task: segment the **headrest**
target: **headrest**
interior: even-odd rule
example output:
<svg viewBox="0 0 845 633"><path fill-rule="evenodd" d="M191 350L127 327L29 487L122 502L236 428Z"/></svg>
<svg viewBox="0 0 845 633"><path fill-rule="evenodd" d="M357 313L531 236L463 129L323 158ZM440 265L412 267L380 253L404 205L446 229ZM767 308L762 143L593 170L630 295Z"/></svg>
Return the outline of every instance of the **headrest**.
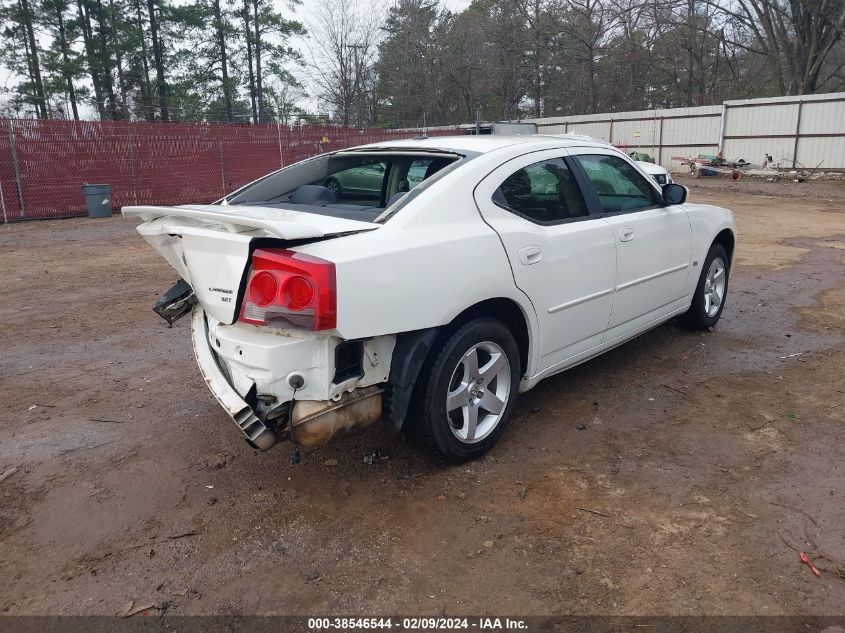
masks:
<svg viewBox="0 0 845 633"><path fill-rule="evenodd" d="M295 190L290 197L289 202L296 204L306 204L320 206L324 206L328 204L337 204L337 199L335 193L326 187L318 185L302 185Z"/></svg>

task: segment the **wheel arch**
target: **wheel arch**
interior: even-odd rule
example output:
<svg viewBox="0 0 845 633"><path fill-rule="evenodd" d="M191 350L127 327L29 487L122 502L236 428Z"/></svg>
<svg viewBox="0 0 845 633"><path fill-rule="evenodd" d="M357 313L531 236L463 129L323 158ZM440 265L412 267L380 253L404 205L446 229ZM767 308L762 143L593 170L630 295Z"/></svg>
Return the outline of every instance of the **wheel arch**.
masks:
<svg viewBox="0 0 845 633"><path fill-rule="evenodd" d="M530 337L527 317L521 307L512 299L500 297L481 301L459 313L448 325L443 328L445 334L449 334L460 328L464 324L472 320L480 318L494 318L503 322L512 333L516 341L520 356L520 373L524 376L528 370L530 349Z"/></svg>
<svg viewBox="0 0 845 633"><path fill-rule="evenodd" d="M729 228L725 228L718 233L712 241L711 245L718 244L722 245L728 255L729 263L730 265L732 263L735 245L736 242L734 232Z"/></svg>
<svg viewBox="0 0 845 633"><path fill-rule="evenodd" d="M519 351L521 376L527 375L531 350L531 342L528 317L521 306L513 299L498 297L481 301L463 310L446 325L398 334L392 358L384 408L386 420L397 430L403 426L418 379L425 366L431 363L432 352L443 339L449 336L469 321L481 318L494 318L503 322L513 335Z"/></svg>

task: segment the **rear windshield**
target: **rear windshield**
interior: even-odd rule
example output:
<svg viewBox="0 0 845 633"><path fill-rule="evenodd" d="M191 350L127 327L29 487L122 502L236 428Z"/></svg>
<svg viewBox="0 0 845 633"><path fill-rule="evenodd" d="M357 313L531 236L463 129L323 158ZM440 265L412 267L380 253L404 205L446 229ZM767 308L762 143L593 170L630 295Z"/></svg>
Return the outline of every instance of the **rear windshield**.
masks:
<svg viewBox="0 0 845 633"><path fill-rule="evenodd" d="M273 173L248 185L224 199L224 204L258 206L299 211L372 222L388 208L398 203L410 192L456 166L464 157L452 152L410 151L366 152L349 151L315 157Z"/></svg>

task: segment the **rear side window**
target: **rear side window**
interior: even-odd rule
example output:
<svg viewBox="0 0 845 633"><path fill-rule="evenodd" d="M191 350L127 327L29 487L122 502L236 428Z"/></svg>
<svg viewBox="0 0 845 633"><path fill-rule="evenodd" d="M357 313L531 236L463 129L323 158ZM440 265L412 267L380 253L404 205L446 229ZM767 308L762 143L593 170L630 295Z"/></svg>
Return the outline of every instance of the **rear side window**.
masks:
<svg viewBox="0 0 845 633"><path fill-rule="evenodd" d="M624 159L609 155L580 155L576 157L596 191L605 212L632 212L640 209L652 207L658 204L657 194L649 182Z"/></svg>
<svg viewBox="0 0 845 633"><path fill-rule="evenodd" d="M542 224L555 223L588 216L586 206L575 179L563 159L555 158L530 165L520 169L509 176L499 187L493 195L493 202L529 220Z"/></svg>

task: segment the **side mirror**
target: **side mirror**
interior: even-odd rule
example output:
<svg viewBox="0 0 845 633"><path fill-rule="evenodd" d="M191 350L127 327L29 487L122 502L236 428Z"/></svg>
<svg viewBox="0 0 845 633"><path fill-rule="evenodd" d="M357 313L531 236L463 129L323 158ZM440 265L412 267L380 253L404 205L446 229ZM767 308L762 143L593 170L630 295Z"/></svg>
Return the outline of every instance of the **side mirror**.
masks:
<svg viewBox="0 0 845 633"><path fill-rule="evenodd" d="M667 204L675 205L682 204L686 201L688 194L688 189L681 185L674 183L663 185L662 190L663 198Z"/></svg>

